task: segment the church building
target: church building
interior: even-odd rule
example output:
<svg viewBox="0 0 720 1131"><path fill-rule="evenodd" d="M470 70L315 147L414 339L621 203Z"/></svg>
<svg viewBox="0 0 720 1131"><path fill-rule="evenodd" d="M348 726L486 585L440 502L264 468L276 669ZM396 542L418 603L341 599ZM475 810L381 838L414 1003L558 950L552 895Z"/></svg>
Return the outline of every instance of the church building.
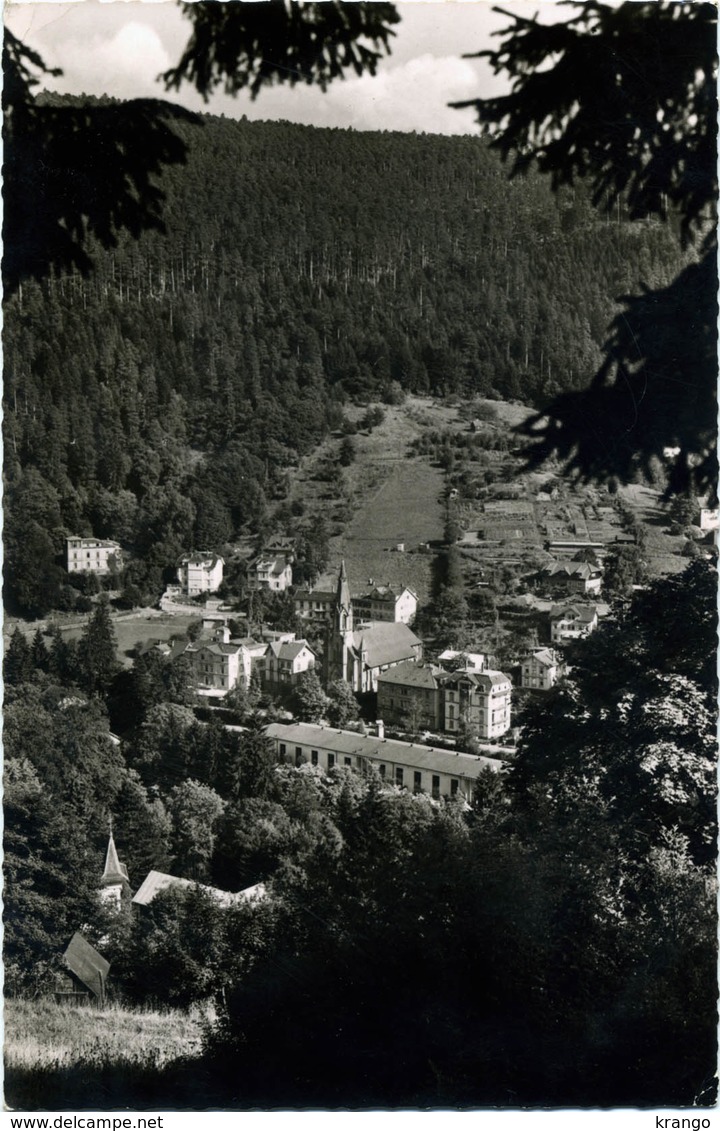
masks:
<svg viewBox="0 0 720 1131"><path fill-rule="evenodd" d="M356 693L376 692L378 675L398 664L410 661L417 663L422 659L422 642L404 622L370 621L356 622L354 615L344 560L340 568L331 626L328 630L325 653L325 673L328 682L344 679Z"/></svg>

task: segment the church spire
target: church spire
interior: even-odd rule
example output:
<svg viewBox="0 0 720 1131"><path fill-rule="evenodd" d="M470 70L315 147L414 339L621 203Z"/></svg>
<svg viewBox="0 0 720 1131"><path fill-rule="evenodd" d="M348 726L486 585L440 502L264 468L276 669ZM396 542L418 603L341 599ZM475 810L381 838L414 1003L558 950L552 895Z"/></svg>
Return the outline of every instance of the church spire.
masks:
<svg viewBox="0 0 720 1131"><path fill-rule="evenodd" d="M120 863L113 835L111 830L109 837L104 870L101 880L101 886L104 887L128 880L128 874L125 865Z"/></svg>
<svg viewBox="0 0 720 1131"><path fill-rule="evenodd" d="M119 910L130 891L128 874L126 866L120 862L113 835L111 822L104 869L99 886L99 894L103 903Z"/></svg>
<svg viewBox="0 0 720 1131"><path fill-rule="evenodd" d="M336 597L336 606L337 628L342 633L352 631L353 622L352 604L344 558L342 559L339 573Z"/></svg>

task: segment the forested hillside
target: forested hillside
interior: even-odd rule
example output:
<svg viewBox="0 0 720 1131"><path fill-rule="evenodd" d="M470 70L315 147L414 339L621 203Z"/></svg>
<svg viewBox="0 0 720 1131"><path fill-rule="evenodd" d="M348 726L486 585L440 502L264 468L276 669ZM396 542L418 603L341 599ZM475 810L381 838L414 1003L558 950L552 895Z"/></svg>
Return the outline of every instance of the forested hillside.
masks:
<svg viewBox="0 0 720 1131"><path fill-rule="evenodd" d="M247 524L258 525L277 490L282 471L340 420L344 400L390 397L396 387L435 394L476 392L541 405L561 390L582 386L594 371L615 297L639 286L667 283L677 271L678 250L667 225L625 221L622 207L604 215L593 210L581 189L554 196L538 176L509 182L497 158L476 138L361 133L209 118L175 125L190 146L187 164L164 173L166 236L149 232L136 242L122 232L114 252L96 251L97 267L88 279L75 275L22 285L5 312L6 598L17 610L37 614L61 603L63 539L69 533L115 537L136 556L129 579L146 594L156 594L177 553L194 545L221 545Z"/></svg>

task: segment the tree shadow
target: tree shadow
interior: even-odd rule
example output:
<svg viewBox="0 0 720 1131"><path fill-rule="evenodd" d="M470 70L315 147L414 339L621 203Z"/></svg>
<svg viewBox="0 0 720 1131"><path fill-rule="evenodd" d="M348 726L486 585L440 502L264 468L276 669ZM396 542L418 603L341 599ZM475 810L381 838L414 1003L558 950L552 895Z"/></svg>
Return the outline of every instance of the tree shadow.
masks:
<svg viewBox="0 0 720 1131"><path fill-rule="evenodd" d="M201 117L174 105L154 99L138 99L120 103L112 100L49 95L34 99L29 91L39 83L32 70L47 74L59 74L46 68L41 58L6 30L3 54L4 163L3 282L8 298L25 278L45 279L51 271L65 272L75 269L87 275L93 266L87 237L92 237L105 249L117 247L119 233L125 228L134 239L147 230L165 231L162 213L165 196L157 181L166 167L185 163L189 145L176 130L179 123L201 124Z"/></svg>
<svg viewBox="0 0 720 1131"><path fill-rule="evenodd" d="M641 474L651 479L657 460L669 469L668 493L695 491L715 493L717 480L716 427L717 335L717 265L712 247L700 262L687 266L670 285L635 296L621 296L626 308L613 321L605 348L606 358L587 389L562 394L516 429L526 442L523 448L526 470L535 470L551 458L562 460L566 472L585 482L633 482ZM679 449L677 457L668 464L667 449Z"/></svg>

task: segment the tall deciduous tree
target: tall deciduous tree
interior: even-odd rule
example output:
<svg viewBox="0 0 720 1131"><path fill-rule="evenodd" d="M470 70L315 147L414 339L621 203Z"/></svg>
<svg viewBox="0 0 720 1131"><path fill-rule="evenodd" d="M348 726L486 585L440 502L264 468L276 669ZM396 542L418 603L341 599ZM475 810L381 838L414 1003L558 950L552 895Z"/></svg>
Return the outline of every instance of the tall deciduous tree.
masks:
<svg viewBox="0 0 720 1131"><path fill-rule="evenodd" d="M329 699L323 690L318 674L314 670L310 670L301 676L293 695L294 708L297 715L302 721L316 723L326 716L329 708Z"/></svg>
<svg viewBox="0 0 720 1131"><path fill-rule="evenodd" d="M210 787L192 779L175 786L168 796L168 810L173 824L173 868L183 877L199 881L207 880L215 843L215 826L223 814L225 806L219 795Z"/></svg>
<svg viewBox="0 0 720 1131"><path fill-rule="evenodd" d="M328 684L328 696L329 700L328 713L328 718L332 725L341 727L359 717L359 708L357 700L349 683L341 678Z"/></svg>

